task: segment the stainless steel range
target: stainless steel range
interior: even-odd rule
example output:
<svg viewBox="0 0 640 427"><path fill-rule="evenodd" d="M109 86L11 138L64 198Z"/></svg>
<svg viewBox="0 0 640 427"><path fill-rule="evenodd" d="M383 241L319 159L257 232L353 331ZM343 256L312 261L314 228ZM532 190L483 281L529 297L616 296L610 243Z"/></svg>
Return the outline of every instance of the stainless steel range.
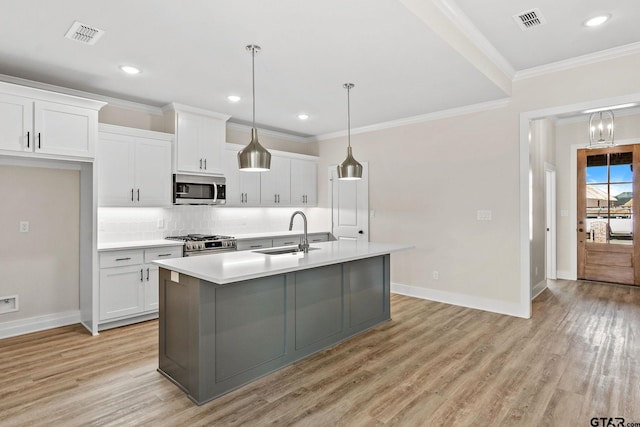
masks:
<svg viewBox="0 0 640 427"><path fill-rule="evenodd" d="M166 237L166 239L172 240L176 240L185 242L183 252L183 256L187 257L190 256L205 255L228 251L237 251L237 243L235 238L230 236L194 234L190 234L185 236L176 236Z"/></svg>

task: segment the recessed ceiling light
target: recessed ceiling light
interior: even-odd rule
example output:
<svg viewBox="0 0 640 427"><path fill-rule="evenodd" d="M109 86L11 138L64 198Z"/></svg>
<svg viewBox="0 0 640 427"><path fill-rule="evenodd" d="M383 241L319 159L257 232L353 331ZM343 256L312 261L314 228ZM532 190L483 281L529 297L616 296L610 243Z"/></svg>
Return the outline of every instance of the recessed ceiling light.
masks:
<svg viewBox="0 0 640 427"><path fill-rule="evenodd" d="M583 114L587 114L597 112L609 110L614 110L626 108L634 107L638 105L637 103L628 103L624 104L621 104L612 106L596 108L583 111Z"/></svg>
<svg viewBox="0 0 640 427"><path fill-rule="evenodd" d="M125 65L123 65L119 68L124 72L131 75L139 74L141 70L133 66Z"/></svg>
<svg viewBox="0 0 640 427"><path fill-rule="evenodd" d="M236 95L229 95L227 98L230 102L235 103L240 101L241 99L241 97Z"/></svg>
<svg viewBox="0 0 640 427"><path fill-rule="evenodd" d="M304 113L298 114L297 118L298 117L301 120L306 120L310 117L308 116L310 115Z"/></svg>
<svg viewBox="0 0 640 427"><path fill-rule="evenodd" d="M608 15L601 15L590 18L584 22L584 25L588 27L596 27L601 25L608 21L611 15L606 14Z"/></svg>

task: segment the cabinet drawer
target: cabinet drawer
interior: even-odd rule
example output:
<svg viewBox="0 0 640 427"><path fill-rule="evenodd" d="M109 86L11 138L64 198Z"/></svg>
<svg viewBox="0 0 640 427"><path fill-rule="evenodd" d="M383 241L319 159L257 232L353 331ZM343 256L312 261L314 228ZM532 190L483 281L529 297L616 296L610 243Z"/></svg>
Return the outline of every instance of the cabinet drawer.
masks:
<svg viewBox="0 0 640 427"><path fill-rule="evenodd" d="M100 268L106 268L124 266L139 264L143 263L143 250L123 250L121 251L115 251L103 252L99 254L99 260Z"/></svg>
<svg viewBox="0 0 640 427"><path fill-rule="evenodd" d="M268 248L272 247L272 239L259 239L253 240L237 241L237 250L252 250L264 248Z"/></svg>
<svg viewBox="0 0 640 427"><path fill-rule="evenodd" d="M183 246L173 246L169 247L166 247L147 249L144 250L144 262L148 263L155 260L162 260L166 259L182 257L183 255Z"/></svg>
<svg viewBox="0 0 640 427"><path fill-rule="evenodd" d="M328 233L319 233L315 234L311 234L307 237L310 243L318 242L322 242L329 241L329 237Z"/></svg>
<svg viewBox="0 0 640 427"><path fill-rule="evenodd" d="M279 238L273 239L273 247L275 247L297 245L301 243L301 237L299 236L290 236L292 237Z"/></svg>

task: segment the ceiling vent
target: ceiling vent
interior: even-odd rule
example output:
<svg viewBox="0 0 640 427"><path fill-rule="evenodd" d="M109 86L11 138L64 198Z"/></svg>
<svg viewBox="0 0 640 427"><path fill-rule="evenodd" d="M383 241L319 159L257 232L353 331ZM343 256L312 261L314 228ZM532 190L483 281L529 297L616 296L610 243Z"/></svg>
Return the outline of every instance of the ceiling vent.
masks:
<svg viewBox="0 0 640 427"><path fill-rule="evenodd" d="M79 22L75 21L65 35L65 38L71 39L89 45L93 45L104 35L105 31Z"/></svg>
<svg viewBox="0 0 640 427"><path fill-rule="evenodd" d="M514 19L518 25L523 31L533 28L538 27L546 23L545 18L541 14L540 10L538 8L523 12L513 16Z"/></svg>

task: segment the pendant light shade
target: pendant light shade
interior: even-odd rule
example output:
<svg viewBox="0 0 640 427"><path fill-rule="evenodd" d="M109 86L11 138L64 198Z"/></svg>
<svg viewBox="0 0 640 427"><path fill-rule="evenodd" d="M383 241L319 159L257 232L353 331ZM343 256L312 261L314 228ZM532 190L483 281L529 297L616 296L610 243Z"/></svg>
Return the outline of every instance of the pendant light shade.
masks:
<svg viewBox="0 0 640 427"><path fill-rule="evenodd" d="M614 115L612 111L608 110L606 111L601 111L592 113L589 119L589 131L590 141L587 148L597 148L610 147L615 145L614 140Z"/></svg>
<svg viewBox="0 0 640 427"><path fill-rule="evenodd" d="M262 146L259 142L257 129L255 125L255 54L261 50L260 46L254 45L249 45L245 48L252 53L252 80L253 110L252 121L251 140L247 146L238 152L238 164L241 171L261 172L270 170L271 157L271 153Z"/></svg>
<svg viewBox="0 0 640 427"><path fill-rule="evenodd" d="M348 140L347 157L341 164L337 166L338 179L343 180L356 180L362 178L363 168L361 164L353 157L350 142L350 90L354 87L354 83L346 83L342 86L347 89L348 107Z"/></svg>

